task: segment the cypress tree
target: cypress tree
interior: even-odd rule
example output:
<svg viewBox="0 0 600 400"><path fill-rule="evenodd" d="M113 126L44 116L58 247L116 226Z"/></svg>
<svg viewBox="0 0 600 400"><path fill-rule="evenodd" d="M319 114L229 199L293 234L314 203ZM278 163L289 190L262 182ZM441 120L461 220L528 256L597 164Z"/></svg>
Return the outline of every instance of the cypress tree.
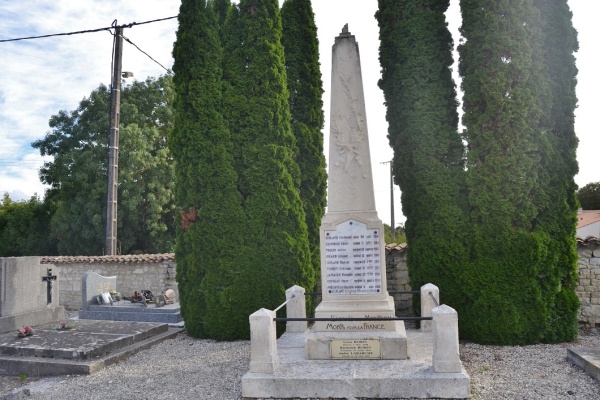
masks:
<svg viewBox="0 0 600 400"><path fill-rule="evenodd" d="M305 213L313 268L318 276L320 272L320 229L321 219L325 212L327 176L326 176L322 129L324 122L324 117L322 97L323 91L319 60L317 29L310 0L286 0L281 9L283 32L282 41L285 51L287 78L292 127L298 149L296 159L301 171L300 195Z"/></svg>
<svg viewBox="0 0 600 400"><path fill-rule="evenodd" d="M394 181L401 187L403 212L406 217L405 229L408 246L407 260L412 288L417 288L428 282L436 284L440 289L446 303L458 308L463 297L459 281L462 266L467 262L468 254L465 245L468 230L465 223L464 202L460 200L464 190L463 147L457 128L458 122L456 91L451 75L452 53L452 37L446 26L444 14L449 5L449 0L379 0L379 9L376 15L380 29L380 49L379 53L382 75L379 85L383 91L387 108L386 118L389 124L388 139L394 151L393 166ZM418 298L414 303L418 311Z"/></svg>
<svg viewBox="0 0 600 400"><path fill-rule="evenodd" d="M290 125L290 115L283 47L281 43L282 23L277 0L241 0L238 6L229 12L223 33L224 55L224 87L223 110L232 133L234 165L238 178L237 185L242 197L242 205L247 221L242 233L245 247L246 268L240 268L233 278L236 289L223 294L228 296L230 305L236 312L230 323L236 326L240 337L249 337L248 315L263 307L273 309L285 299L285 289L295 284L307 287L314 286L314 271L311 265L307 228L302 204L298 191L300 184L300 169L294 159L297 149Z"/></svg>
<svg viewBox="0 0 600 400"><path fill-rule="evenodd" d="M234 276L247 264L240 234L245 224L245 218L242 208L242 199L236 187L237 175L233 167L232 138L220 112L221 106L222 52L218 38L216 18L210 3L200 0L182 0L179 16L179 27L173 53L175 61L173 68L176 97L175 105L176 115L173 134L169 139L169 145L176 163L176 200L181 212L181 224L178 230L176 247L177 271L182 315L185 320L188 333L195 337L211 337L219 339L232 339L248 333L248 327L231 326L229 319L240 320L229 301L229 294L236 291ZM247 326L247 313L244 317Z"/></svg>
<svg viewBox="0 0 600 400"><path fill-rule="evenodd" d="M539 95L547 92L547 80L543 79L540 48L538 42L541 36L539 13L531 0L518 0L510 2L487 2L484 7L476 0L461 0L463 19L461 32L466 42L460 46L460 73L463 78L465 139L468 143L467 181L472 231L471 263L466 264L461 283L465 297L460 311L462 336L483 343L515 344L540 342L547 335L553 311L547 284L542 282L545 276L555 276L556 260L549 256L553 237L538 220L540 210L549 208L540 203L544 189L539 182L545 172L538 168L542 159L541 131L543 96Z"/></svg>
<svg viewBox="0 0 600 400"><path fill-rule="evenodd" d="M577 314L579 302L575 292L577 281L576 227L577 211L576 186L574 178L578 171L576 156L577 140L574 129L574 112L577 102L575 91L577 70L573 53L578 49L577 34L572 24L572 16L566 0L534 0L540 15L541 32L539 62L543 67L539 77L544 80L546 91L537 95L545 102L538 131L541 161L538 165L539 187L536 194L539 209L536 221L549 236L548 253L546 257L545 269L538 277L544 298L549 307L547 327L543 340L548 342L567 341L575 339L578 333Z"/></svg>

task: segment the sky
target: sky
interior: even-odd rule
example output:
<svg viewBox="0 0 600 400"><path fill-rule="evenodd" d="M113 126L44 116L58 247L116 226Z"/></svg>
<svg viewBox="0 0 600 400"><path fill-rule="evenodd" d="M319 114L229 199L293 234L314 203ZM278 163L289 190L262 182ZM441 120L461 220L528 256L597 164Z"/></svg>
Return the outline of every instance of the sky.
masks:
<svg viewBox="0 0 600 400"><path fill-rule="evenodd" d="M46 187L38 179L38 171L44 161L37 150L30 147L33 141L43 138L49 130L48 119L62 110L74 111L82 100L101 84L110 85L112 37L106 30L101 32L0 43L0 193L9 192L13 198L27 198L35 194L42 196ZM325 154L328 155L331 58L331 47L345 23L359 43L376 203L379 218L389 224L391 219L390 202L390 175L388 162L393 156L388 143L383 94L377 85L380 75L378 56L378 26L374 17L378 0L313 0L320 47L320 61L325 93L323 99L326 119L324 127ZM88 30L109 27L115 19L120 24L149 21L178 15L179 1L170 0L0 0L0 40L32 36ZM600 0L569 0L580 48L576 56L578 70L577 103L575 129L580 141L577 155L580 172L574 179L580 187L588 183L600 181L599 155L600 141L595 122L597 104L596 97L600 90L600 77L595 70L597 39L595 16L600 15ZM177 28L176 19L125 28L124 35L158 62L162 67L127 42L123 45L123 71L131 71L138 81L163 74L173 65L172 50ZM452 0L446 16L456 45L460 23L459 0ZM401 210L399 187L394 188L396 225L404 220Z"/></svg>

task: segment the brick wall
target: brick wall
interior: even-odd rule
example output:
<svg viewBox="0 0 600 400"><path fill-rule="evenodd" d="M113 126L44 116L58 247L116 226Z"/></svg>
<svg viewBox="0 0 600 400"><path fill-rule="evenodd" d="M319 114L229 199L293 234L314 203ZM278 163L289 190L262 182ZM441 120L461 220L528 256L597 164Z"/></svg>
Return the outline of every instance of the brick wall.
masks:
<svg viewBox="0 0 600 400"><path fill-rule="evenodd" d="M69 310L79 310L81 305L81 287L82 277L85 272L92 271L104 276L116 276L117 286L116 290L125 295L130 295L135 291L150 290L155 294L162 294L168 289L173 289L178 295L176 277L176 266L173 253L152 255L105 256L99 257L43 257L41 262L47 264L54 264L60 271L59 293L60 299L60 305Z"/></svg>

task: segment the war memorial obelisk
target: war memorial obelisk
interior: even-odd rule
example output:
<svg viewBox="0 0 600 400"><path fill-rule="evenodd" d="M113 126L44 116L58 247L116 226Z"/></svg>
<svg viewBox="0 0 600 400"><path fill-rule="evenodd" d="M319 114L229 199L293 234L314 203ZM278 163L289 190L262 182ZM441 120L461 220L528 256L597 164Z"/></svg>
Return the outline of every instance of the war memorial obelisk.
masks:
<svg viewBox="0 0 600 400"><path fill-rule="evenodd" d="M315 318L370 318L395 317L394 299L387 293L383 222L378 218L375 203L369 146L367 123L358 44L346 25L335 41L332 52L331 100L329 149L328 194L328 208L320 227L322 301L315 310ZM406 334L403 321L380 321L367 320L363 321L317 321L306 339L306 356L310 359L361 359L407 359Z"/></svg>
<svg viewBox="0 0 600 400"><path fill-rule="evenodd" d="M358 45L346 26L335 40L332 52L331 118L329 161L328 208L321 225L321 271L322 301L315 310L317 320L311 328L293 321L294 317L305 320L304 289L297 286L287 289L286 294L289 321L285 333L276 340L275 310L260 309L250 316L251 332L251 354L250 371L242 377L242 397L250 398L468 398L470 380L459 359L457 312L445 305L433 308L433 331L409 330L411 346L407 349L407 336L403 321L396 320L393 300L387 293L383 225L376 212L375 206L364 99Z"/></svg>

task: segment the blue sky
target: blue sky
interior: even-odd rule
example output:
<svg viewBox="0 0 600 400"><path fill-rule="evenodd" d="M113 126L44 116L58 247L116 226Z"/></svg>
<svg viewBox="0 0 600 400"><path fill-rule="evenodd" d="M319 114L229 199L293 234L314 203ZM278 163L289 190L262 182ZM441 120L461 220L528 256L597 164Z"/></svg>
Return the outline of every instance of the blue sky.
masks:
<svg viewBox="0 0 600 400"><path fill-rule="evenodd" d="M102 83L108 85L110 81L112 37L107 31L0 44L0 192L19 192L28 197L34 194L43 195L44 189L38 178L38 170L44 159L29 145L49 132L48 119L59 111L75 109L81 100ZM377 210L381 219L389 224L390 218L389 167L380 163L391 159L392 152L388 145L383 96L376 83L380 77L378 59L378 26L373 16L377 7L377 0L314 0L313 4L318 28L324 89L326 155L329 129L328 117L331 62L331 45L346 22L360 45L363 79ZM177 15L180 2L171 0L22 0L16 1L0 0L0 39L68 32L107 27L117 18L119 24L152 20ZM576 131L580 140L578 155L580 171L575 180L580 186L600 180L598 164L600 137L596 132L597 96L600 91L600 77L595 70L595 54L598 47L595 16L600 15L600 1L586 0L568 0L574 15L574 24L579 33L580 50L576 55L579 72L577 94L580 102L576 114ZM173 62L171 54L177 26L176 19L126 29L124 35L164 66L170 68ZM123 71L132 71L139 80L165 73L162 68L129 44L124 43ZM460 23L457 0L451 0L451 9L447 12L450 30L457 36ZM404 220L399 203L400 191L395 188L396 222Z"/></svg>

